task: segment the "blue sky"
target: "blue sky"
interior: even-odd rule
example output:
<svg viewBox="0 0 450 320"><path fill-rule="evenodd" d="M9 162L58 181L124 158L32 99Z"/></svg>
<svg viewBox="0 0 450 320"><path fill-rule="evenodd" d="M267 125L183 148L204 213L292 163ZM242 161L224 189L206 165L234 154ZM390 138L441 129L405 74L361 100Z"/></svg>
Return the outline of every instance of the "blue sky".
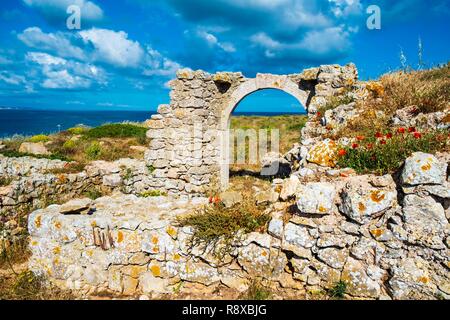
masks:
<svg viewBox="0 0 450 320"><path fill-rule="evenodd" d="M450 61L450 3L445 0L240 0L91 0L1 0L0 7L0 106L56 109L155 110L159 104L169 102L167 81L173 78L178 68L202 69L209 72L224 71L241 71L249 78L259 72L284 73L296 73L307 67L330 63L356 63L362 79L375 78L382 73L399 68L399 52L403 49L410 65L417 66L418 38L423 39L424 59L428 66ZM295 111L295 100L283 93L268 91L249 96L236 111ZM373 3L381 8L382 30L367 30L367 7ZM67 7L76 3L81 9L81 30L70 30L66 27Z"/></svg>

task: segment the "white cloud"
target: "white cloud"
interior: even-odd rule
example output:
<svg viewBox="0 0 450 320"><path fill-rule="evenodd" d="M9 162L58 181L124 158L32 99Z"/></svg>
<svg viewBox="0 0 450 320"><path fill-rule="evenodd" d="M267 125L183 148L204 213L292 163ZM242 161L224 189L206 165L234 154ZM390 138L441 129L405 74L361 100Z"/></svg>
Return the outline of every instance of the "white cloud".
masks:
<svg viewBox="0 0 450 320"><path fill-rule="evenodd" d="M26 81L25 77L18 75L14 73L11 73L7 71L1 71L0 74L0 80L8 84L13 85L20 85L25 83Z"/></svg>
<svg viewBox="0 0 450 320"><path fill-rule="evenodd" d="M144 51L139 43L128 39L128 34L123 31L116 32L111 30L94 28L84 31L80 31L79 33L85 43L90 43L95 47L94 58L95 60L109 63L119 67L136 67L141 63L144 56Z"/></svg>
<svg viewBox="0 0 450 320"><path fill-rule="evenodd" d="M67 8L71 5L78 5L81 9L81 18L90 21L95 21L103 19L103 10L98 6L94 3L90 1L80 0L22 0L25 4L31 7L39 10L48 16L65 16Z"/></svg>
<svg viewBox="0 0 450 320"><path fill-rule="evenodd" d="M161 55L161 53L155 50L148 46L147 51L145 56L144 69L143 74L147 76L159 75L160 76L173 76L176 72L176 71L182 67L177 63Z"/></svg>
<svg viewBox="0 0 450 320"><path fill-rule="evenodd" d="M44 33L40 28L36 27L31 27L26 29L18 35L19 40L20 40L29 47L34 48L41 50L56 52L59 56L69 58L74 58L82 60L86 59L85 54L81 48L72 45L70 40L71 34L59 32L57 33Z"/></svg>
<svg viewBox="0 0 450 320"><path fill-rule="evenodd" d="M107 84L105 71L102 69L93 65L82 63L53 56L45 53L37 52L30 52L26 54L26 60L39 66L40 66L40 72L45 79L39 83L43 88L52 89L86 89L91 87L95 83L101 85L105 85Z"/></svg>
<svg viewBox="0 0 450 320"><path fill-rule="evenodd" d="M211 48L216 47L216 46L220 48L226 52L231 53L236 51L236 49L232 43L228 42L221 43L216 36L209 32L203 29L199 29L201 30L197 30L197 36L204 40Z"/></svg>

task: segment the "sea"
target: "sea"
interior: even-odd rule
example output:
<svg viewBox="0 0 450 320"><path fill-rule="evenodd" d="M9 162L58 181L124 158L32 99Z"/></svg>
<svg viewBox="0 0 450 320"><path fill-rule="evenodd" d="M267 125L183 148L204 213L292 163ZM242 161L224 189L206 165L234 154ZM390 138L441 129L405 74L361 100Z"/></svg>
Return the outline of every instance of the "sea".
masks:
<svg viewBox="0 0 450 320"><path fill-rule="evenodd" d="M47 134L56 133L78 125L84 125L92 127L101 125L107 123L114 123L127 121L136 122L141 122L150 118L152 114L156 113L155 111L103 110L46 110L0 107L0 138L10 137L16 135L22 135L27 136L39 134ZM232 115L239 116L269 116L299 114L302 113L272 112L236 112Z"/></svg>

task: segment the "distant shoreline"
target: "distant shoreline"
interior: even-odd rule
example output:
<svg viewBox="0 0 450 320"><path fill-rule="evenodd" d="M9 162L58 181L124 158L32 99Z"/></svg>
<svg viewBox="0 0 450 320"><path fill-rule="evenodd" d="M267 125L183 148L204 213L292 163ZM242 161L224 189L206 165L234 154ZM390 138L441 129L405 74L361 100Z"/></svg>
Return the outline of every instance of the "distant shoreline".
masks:
<svg viewBox="0 0 450 320"><path fill-rule="evenodd" d="M151 110L147 111L129 110L69 110L65 109L55 110L47 110L28 108L0 107L0 139L12 138L15 135L20 135L29 136L39 134L50 134L65 130L74 126L82 124L93 127L107 123L124 122L128 121L133 122L143 122L158 112ZM263 117L278 116L305 115L305 112L291 113L293 112L235 112L232 116L258 116Z"/></svg>

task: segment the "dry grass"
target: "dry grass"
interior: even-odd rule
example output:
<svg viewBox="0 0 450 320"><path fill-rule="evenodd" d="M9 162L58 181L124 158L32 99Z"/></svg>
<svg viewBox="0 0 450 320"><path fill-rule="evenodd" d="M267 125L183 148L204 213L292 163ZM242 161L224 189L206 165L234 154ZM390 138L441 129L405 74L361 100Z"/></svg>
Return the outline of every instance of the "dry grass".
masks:
<svg viewBox="0 0 450 320"><path fill-rule="evenodd" d="M268 151L270 151L271 143L270 134L272 130L279 130L279 152L283 154L289 151L295 143L300 143L301 131L307 120L307 115L282 115L280 116L235 116L231 118L231 129L238 129L247 130L251 129L256 130L257 135L260 129L267 129L268 145ZM246 153L246 164L233 164L230 169L234 171L250 170L251 171L259 171L261 168L258 157L256 164L249 164L249 143L247 138L245 147ZM237 148L235 140L235 146L233 152L233 159L236 159Z"/></svg>
<svg viewBox="0 0 450 320"><path fill-rule="evenodd" d="M359 116L349 121L347 125L331 137L335 139L342 137L353 137L359 135L367 135L375 131L382 131L390 127L389 121L397 110L407 107L414 106L417 114L422 113L428 113L446 110L450 109L450 63L443 67L424 71L400 72L390 73L385 75L380 78L379 82L373 82L369 83L368 88L371 93L370 97L363 101L358 101L357 106L361 111Z"/></svg>

